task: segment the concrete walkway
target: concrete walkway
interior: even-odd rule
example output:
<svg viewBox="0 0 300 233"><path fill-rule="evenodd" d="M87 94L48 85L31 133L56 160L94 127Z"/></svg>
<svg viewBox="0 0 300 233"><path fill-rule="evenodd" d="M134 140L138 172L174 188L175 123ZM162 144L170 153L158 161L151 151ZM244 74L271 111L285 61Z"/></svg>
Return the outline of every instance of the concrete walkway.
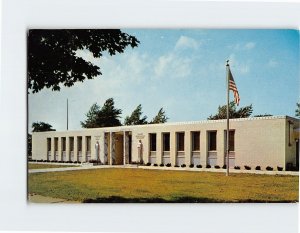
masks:
<svg viewBox="0 0 300 233"><path fill-rule="evenodd" d="M213 172L226 173L226 169L204 168L194 168L184 167L186 168L178 167L164 167L156 166L158 167L153 166L123 165L100 165L94 166L91 164L83 164L83 165L76 167L66 167L56 168L34 169L29 169L29 173L39 173L50 172L71 171L82 170L99 169L118 168L122 168L127 169L125 168L136 169L158 170L180 171L207 172ZM265 175L286 175L299 176L299 172L291 171L270 171L248 170L241 170L231 169L230 168L229 173L236 173L256 174Z"/></svg>

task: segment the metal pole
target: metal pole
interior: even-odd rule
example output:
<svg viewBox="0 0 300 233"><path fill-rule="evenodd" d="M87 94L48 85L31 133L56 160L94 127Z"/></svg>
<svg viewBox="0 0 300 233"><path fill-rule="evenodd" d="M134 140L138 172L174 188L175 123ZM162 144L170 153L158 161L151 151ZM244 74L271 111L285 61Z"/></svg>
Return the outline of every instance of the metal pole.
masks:
<svg viewBox="0 0 300 233"><path fill-rule="evenodd" d="M67 131L68 129L68 97L67 99Z"/></svg>
<svg viewBox="0 0 300 233"><path fill-rule="evenodd" d="M227 171L226 172L226 176L229 176L229 60L227 60L226 70L227 72L227 123L226 140L226 157L227 155L226 160L227 165L226 167Z"/></svg>

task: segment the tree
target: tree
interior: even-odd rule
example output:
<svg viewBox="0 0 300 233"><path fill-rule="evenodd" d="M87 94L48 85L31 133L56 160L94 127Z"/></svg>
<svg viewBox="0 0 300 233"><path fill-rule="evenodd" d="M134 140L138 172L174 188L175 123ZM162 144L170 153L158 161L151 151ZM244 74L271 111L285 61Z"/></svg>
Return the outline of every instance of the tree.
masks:
<svg viewBox="0 0 300 233"><path fill-rule="evenodd" d="M151 120L150 124L156 124L168 122L166 121L169 119L166 115L164 110L162 109L164 108L161 108L155 117Z"/></svg>
<svg viewBox="0 0 300 233"><path fill-rule="evenodd" d="M300 102L299 102L297 103L296 104L297 107L295 111L295 116L298 117L300 117Z"/></svg>
<svg viewBox="0 0 300 233"><path fill-rule="evenodd" d="M32 124L32 128L33 128L32 132L38 132L51 131L55 131L55 129L52 129L52 125L49 124L44 122L35 122L33 123Z"/></svg>
<svg viewBox="0 0 300 233"><path fill-rule="evenodd" d="M122 112L122 110L120 109L116 109L114 105L114 101L113 98L108 98L105 102L102 108L96 103L92 105L90 109L86 115L87 116L87 120L83 122L81 122L82 127L85 128L91 128L119 126L121 125L121 123L119 119Z"/></svg>
<svg viewBox="0 0 300 233"><path fill-rule="evenodd" d="M126 116L125 120L124 121L124 125L140 125L147 124L147 116L140 117L142 116L142 107L140 103L132 113L131 116Z"/></svg>
<svg viewBox="0 0 300 233"><path fill-rule="evenodd" d="M118 29L79 29L65 30L67 29L53 30L36 29L28 31L28 89L35 93L45 88L52 88L53 91L60 91L60 84L69 87L78 81L82 82L86 79L92 79L97 76L102 74L99 67L87 61L80 57L76 56L76 51L85 49L91 52L96 59L101 57L106 50L111 56L117 53L123 53L126 47L130 45L133 48L138 46L139 42L135 37L127 34Z"/></svg>
<svg viewBox="0 0 300 233"><path fill-rule="evenodd" d="M252 104L248 106L244 107L241 107L241 108L237 110L236 107L236 105L234 101L233 101L229 103L229 118L247 118L252 114L253 110ZM227 117L227 105L223 105L218 107L218 113L215 115L214 116L210 115L208 118L208 120L226 119Z"/></svg>
<svg viewBox="0 0 300 233"><path fill-rule="evenodd" d="M27 136L27 158L30 159L32 158L32 135L28 133Z"/></svg>
<svg viewBox="0 0 300 233"><path fill-rule="evenodd" d="M274 115L270 114L265 113L265 114L254 115L254 117L265 117L272 116Z"/></svg>

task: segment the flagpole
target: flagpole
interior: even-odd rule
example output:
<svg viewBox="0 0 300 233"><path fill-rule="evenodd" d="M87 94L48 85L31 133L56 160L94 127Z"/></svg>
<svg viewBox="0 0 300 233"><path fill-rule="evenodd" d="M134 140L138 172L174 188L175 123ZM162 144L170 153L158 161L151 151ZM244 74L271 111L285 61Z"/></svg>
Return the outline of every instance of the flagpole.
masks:
<svg viewBox="0 0 300 233"><path fill-rule="evenodd" d="M226 176L229 176L229 60L227 60L226 68L227 74L227 127L226 136L227 134L226 141L226 165L227 163L226 170Z"/></svg>
<svg viewBox="0 0 300 233"><path fill-rule="evenodd" d="M68 117L69 119L68 114L68 97L67 100L67 131L68 129Z"/></svg>

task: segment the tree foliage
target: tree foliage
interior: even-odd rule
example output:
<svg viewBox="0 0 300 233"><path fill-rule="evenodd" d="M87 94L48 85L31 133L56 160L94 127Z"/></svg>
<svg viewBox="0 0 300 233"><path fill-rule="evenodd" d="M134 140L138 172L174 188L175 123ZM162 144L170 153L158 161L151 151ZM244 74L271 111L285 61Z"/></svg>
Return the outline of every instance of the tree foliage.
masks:
<svg viewBox="0 0 300 233"><path fill-rule="evenodd" d="M300 117L300 102L299 102L295 104L297 105L295 106L297 106L295 111L295 115L296 117Z"/></svg>
<svg viewBox="0 0 300 233"><path fill-rule="evenodd" d="M140 103L132 113L130 116L126 116L124 121L124 125L140 125L147 124L147 116L143 116L142 118L142 107Z"/></svg>
<svg viewBox="0 0 300 233"><path fill-rule="evenodd" d="M96 59L102 57L104 51L107 51L111 56L117 53L123 53L127 46L136 47L140 43L135 37L127 34L118 29L91 29L53 30L36 29L28 31L28 89L35 93L45 88L52 88L53 91L60 91L60 84L69 87L78 81L83 82L86 78L91 79L102 74L99 67L87 61L80 57L76 56L76 51L85 49L91 52Z"/></svg>
<svg viewBox="0 0 300 233"><path fill-rule="evenodd" d="M162 109L164 108L161 108L155 117L151 120L150 124L156 124L168 122L166 121L169 119L166 115L164 110Z"/></svg>
<svg viewBox="0 0 300 233"><path fill-rule="evenodd" d="M32 132L40 132L51 131L55 131L55 129L52 129L52 125L49 124L44 122L35 122L33 123L32 124L32 128L33 128Z"/></svg>
<svg viewBox="0 0 300 233"><path fill-rule="evenodd" d="M252 104L248 106L242 107L237 110L236 105L234 101L233 101L229 103L229 118L247 118L252 114L253 110ZM218 107L218 111L216 115L210 115L208 118L208 120L227 119L227 105L223 105Z"/></svg>
<svg viewBox="0 0 300 233"><path fill-rule="evenodd" d="M265 114L254 115L254 117L265 117L272 116L274 115L270 114L265 113Z"/></svg>
<svg viewBox="0 0 300 233"><path fill-rule="evenodd" d="M105 102L101 109L100 107L97 103L93 104L87 114L86 113L87 119L83 122L81 122L81 126L84 128L96 128L105 127L120 126L121 124L120 120L119 119L122 112L122 110L120 109L115 108L113 98L108 98Z"/></svg>

